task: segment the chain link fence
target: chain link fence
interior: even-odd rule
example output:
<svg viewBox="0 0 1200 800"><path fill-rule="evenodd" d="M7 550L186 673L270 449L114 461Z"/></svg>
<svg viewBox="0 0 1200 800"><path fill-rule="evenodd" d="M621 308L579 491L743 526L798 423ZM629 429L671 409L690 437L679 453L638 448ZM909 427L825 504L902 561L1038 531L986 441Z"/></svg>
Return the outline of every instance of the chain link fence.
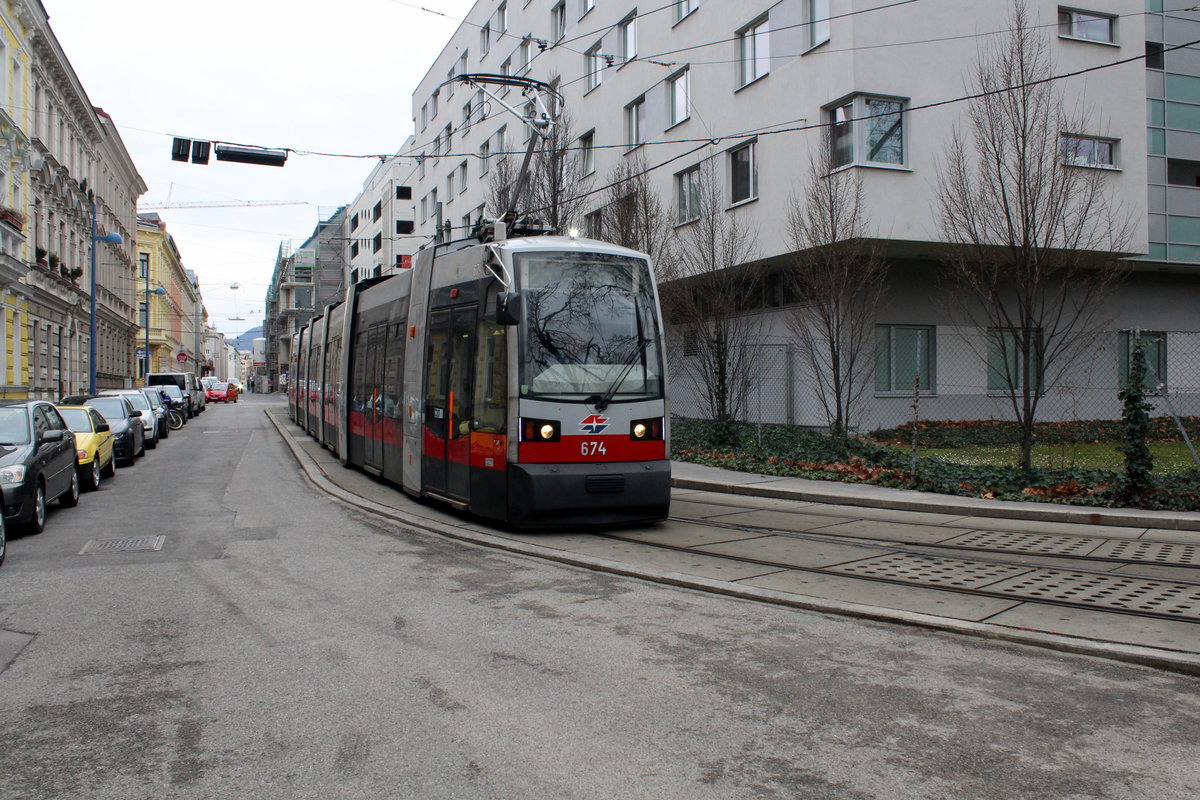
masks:
<svg viewBox="0 0 1200 800"><path fill-rule="evenodd" d="M1107 331L1086 338L1065 354L1048 356L1039 376L1036 369L1022 370L1012 345L1005 347L1004 334L950 326L878 326L875 352L868 355L857 379L857 396L851 407L850 430L861 434L908 425L915 420L953 422L1016 422L1014 404L1023 402L1022 377L1027 374L1037 403L1037 423L1110 422L1121 419L1122 403L1118 395L1127 377L1133 340L1142 337L1147 365L1146 398L1152 408L1151 415L1171 420L1160 429L1176 429L1178 419L1195 432L1200 416L1200 330L1172 331ZM830 422L811 363L797 340L775 335L743 346L752 349L752 369L740 377L742 401L733 405L739 422L786 424L825 431ZM699 386L705 378L679 361L672 368L670 407L673 415L692 419L708 419Z"/></svg>

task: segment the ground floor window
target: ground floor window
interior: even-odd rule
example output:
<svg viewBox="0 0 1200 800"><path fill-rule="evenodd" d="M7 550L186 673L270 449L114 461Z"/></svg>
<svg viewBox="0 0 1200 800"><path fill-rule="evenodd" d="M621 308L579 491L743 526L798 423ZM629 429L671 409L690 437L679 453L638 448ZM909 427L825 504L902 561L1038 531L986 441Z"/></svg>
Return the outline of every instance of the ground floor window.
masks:
<svg viewBox="0 0 1200 800"><path fill-rule="evenodd" d="M987 371L988 392L1002 392L1022 390L1027 386L1026 375L1030 387L1039 392L1044 389L1044 376L1042 331L1034 329L1023 330L1014 328L988 330Z"/></svg>
<svg viewBox="0 0 1200 800"><path fill-rule="evenodd" d="M877 392L912 392L915 385L920 392L931 392L935 390L934 377L934 328L930 326L878 325L876 329L876 353L875 388Z"/></svg>
<svg viewBox="0 0 1200 800"><path fill-rule="evenodd" d="M1146 364L1146 372L1143 385L1145 389L1155 391L1161 386L1165 387L1167 383L1167 340L1165 331L1119 331L1118 368L1118 378L1119 388L1124 388L1129 378L1132 353L1135 341L1140 337Z"/></svg>

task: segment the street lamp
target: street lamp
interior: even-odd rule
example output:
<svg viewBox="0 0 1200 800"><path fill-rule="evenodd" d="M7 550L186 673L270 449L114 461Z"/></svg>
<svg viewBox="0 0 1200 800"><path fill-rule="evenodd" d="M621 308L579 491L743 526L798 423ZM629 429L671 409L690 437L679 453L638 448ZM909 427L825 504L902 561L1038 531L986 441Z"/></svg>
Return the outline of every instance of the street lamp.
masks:
<svg viewBox="0 0 1200 800"><path fill-rule="evenodd" d="M97 241L115 244L123 243L123 237L118 232L111 232L103 236L97 236L97 207L93 197L91 204L91 246L90 309L89 394L95 394L97 390L96 377L96 359L97 319L96 296L97 287L96 272L97 259L96 250Z"/></svg>
<svg viewBox="0 0 1200 800"><path fill-rule="evenodd" d="M151 364L150 355L150 324L151 315L150 311L151 307L150 295L164 295L168 292L163 287L149 288L149 269L147 268L145 279L145 286L144 290L145 298L145 314L144 323L145 331L143 365L143 384L146 381Z"/></svg>

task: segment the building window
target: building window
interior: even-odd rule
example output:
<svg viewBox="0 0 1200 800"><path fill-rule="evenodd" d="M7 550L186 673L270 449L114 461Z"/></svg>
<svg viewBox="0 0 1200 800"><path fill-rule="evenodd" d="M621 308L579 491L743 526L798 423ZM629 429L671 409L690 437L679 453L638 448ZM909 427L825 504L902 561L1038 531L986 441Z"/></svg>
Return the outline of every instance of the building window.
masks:
<svg viewBox="0 0 1200 800"><path fill-rule="evenodd" d="M511 56L502 62L500 66L500 74L505 76L509 76L512 74L511 65Z"/></svg>
<svg viewBox="0 0 1200 800"><path fill-rule="evenodd" d="M1069 38L1108 43L1115 43L1114 27L1115 17L1094 12L1060 8L1058 14L1059 36Z"/></svg>
<svg viewBox="0 0 1200 800"><path fill-rule="evenodd" d="M585 91L590 91L600 85L603 80L603 70L606 65L606 59L601 53L601 43L597 43L585 53L586 87Z"/></svg>
<svg viewBox="0 0 1200 800"><path fill-rule="evenodd" d="M830 0L805 0L805 21L807 25L807 44L810 49L829 41L830 37L830 26L829 22L830 10Z"/></svg>
<svg viewBox="0 0 1200 800"><path fill-rule="evenodd" d="M481 59L490 51L491 29L490 21L482 25L480 32L480 55Z"/></svg>
<svg viewBox="0 0 1200 800"><path fill-rule="evenodd" d="M636 57L637 53L637 13L635 8L618 26L619 55L624 64Z"/></svg>
<svg viewBox="0 0 1200 800"><path fill-rule="evenodd" d="M677 215L677 224L683 224L698 219L700 215L700 167L696 166L676 175Z"/></svg>
<svg viewBox="0 0 1200 800"><path fill-rule="evenodd" d="M675 0L674 6L675 20L677 22L683 19L693 12L696 8L697 4L696 0Z"/></svg>
<svg viewBox="0 0 1200 800"><path fill-rule="evenodd" d="M581 9L580 18L581 18L591 11L595 6L595 0L582 0L581 5Z"/></svg>
<svg viewBox="0 0 1200 800"><path fill-rule="evenodd" d="M906 100L860 95L827 109L832 166L837 167L852 164L878 164L901 165L905 164L904 113Z"/></svg>
<svg viewBox="0 0 1200 800"><path fill-rule="evenodd" d="M690 116L689 87L689 70L686 69L668 79L668 114L669 124L673 126L686 120Z"/></svg>
<svg viewBox="0 0 1200 800"><path fill-rule="evenodd" d="M1061 138L1064 163L1072 166L1106 168L1116 168L1115 158L1116 140L1111 139L1063 134Z"/></svg>
<svg viewBox="0 0 1200 800"><path fill-rule="evenodd" d="M149 278L149 264L150 258L149 253L141 252L138 255L138 274L140 278L145 279Z"/></svg>
<svg viewBox="0 0 1200 800"><path fill-rule="evenodd" d="M880 392L912 392L915 384L921 392L933 392L936 388L934 382L934 327L927 326L877 325L876 333L875 391Z"/></svg>
<svg viewBox="0 0 1200 800"><path fill-rule="evenodd" d="M442 138L446 153L449 153L452 147L452 127L450 123L447 123L443 131Z"/></svg>
<svg viewBox="0 0 1200 800"><path fill-rule="evenodd" d="M429 116L430 120L435 119L438 113L439 92L435 90L431 96L429 103L430 114Z"/></svg>
<svg viewBox="0 0 1200 800"><path fill-rule="evenodd" d="M769 46L769 28L768 19L764 17L747 27L737 32L739 75L740 85L744 86L768 74L770 65Z"/></svg>
<svg viewBox="0 0 1200 800"><path fill-rule="evenodd" d="M594 146L595 134L594 130L586 133L581 136L579 141L580 153L580 161L581 175L584 176L590 175L595 172L595 151Z"/></svg>
<svg viewBox="0 0 1200 800"><path fill-rule="evenodd" d="M584 216L584 226L586 238L599 239L603 238L602 210L597 210Z"/></svg>
<svg viewBox="0 0 1200 800"><path fill-rule="evenodd" d="M1163 43L1147 41L1145 44L1145 65L1147 69L1152 69L1161 70L1165 69L1164 47Z"/></svg>
<svg viewBox="0 0 1200 800"><path fill-rule="evenodd" d="M480 176L488 174L491 151L490 144L488 141L481 144L479 155L480 169Z"/></svg>
<svg viewBox="0 0 1200 800"><path fill-rule="evenodd" d="M467 189L467 180L468 162L463 159L458 168L458 175L459 193L465 192Z"/></svg>
<svg viewBox="0 0 1200 800"><path fill-rule="evenodd" d="M1118 372L1119 388L1124 389L1129 380L1131 360L1135 341L1140 337L1143 347L1143 353L1146 364L1146 372L1143 384L1144 389L1157 392L1160 387L1166 388L1167 382L1167 336L1165 332L1140 330L1138 331L1123 331L1119 332Z"/></svg>
<svg viewBox="0 0 1200 800"><path fill-rule="evenodd" d="M627 143L631 148L639 146L645 142L645 120L644 97L642 97L625 107L626 135Z"/></svg>
<svg viewBox="0 0 1200 800"><path fill-rule="evenodd" d="M523 73L528 70L532 60L532 55L533 43L531 38L527 36L522 41L519 48L519 61L520 67L519 72Z"/></svg>
<svg viewBox="0 0 1200 800"><path fill-rule="evenodd" d="M507 30L507 3L502 3L498 8L495 15L495 29L501 34Z"/></svg>
<svg viewBox="0 0 1200 800"><path fill-rule="evenodd" d="M745 145L729 151L729 161L731 196L731 203L735 204L752 199L757 197L757 191L758 171L756 153L756 142L752 142Z"/></svg>
<svg viewBox="0 0 1200 800"><path fill-rule="evenodd" d="M408 235L414 233L414 222L410 220L395 220L395 231L397 235Z"/></svg>
<svg viewBox="0 0 1200 800"><path fill-rule="evenodd" d="M566 19L566 9L565 0L560 0L551 10L551 23L552 41L558 42L565 35Z"/></svg>
<svg viewBox="0 0 1200 800"><path fill-rule="evenodd" d="M373 248L373 252L379 252L382 248L382 234L380 233L374 236L372 244Z"/></svg>
<svg viewBox="0 0 1200 800"><path fill-rule="evenodd" d="M426 103L422 104L420 114L421 131L424 131L428 125L429 115L428 100Z"/></svg>
<svg viewBox="0 0 1200 800"><path fill-rule="evenodd" d="M382 212L382 201L378 201L374 206L372 210L372 221L377 221L381 218Z"/></svg>
<svg viewBox="0 0 1200 800"><path fill-rule="evenodd" d="M1040 330L1030 329L1027 338L1027 347L1021 347L1022 338L1020 329L989 329L988 334L987 373L988 392L1005 392L1022 390L1026 385L1026 374L1033 385L1033 390L1039 392L1043 391L1044 369L1042 362L1042 334Z"/></svg>
<svg viewBox="0 0 1200 800"><path fill-rule="evenodd" d="M502 126L495 135L495 142L493 152L496 156L502 160L507 156L507 131L506 126Z"/></svg>
<svg viewBox="0 0 1200 800"><path fill-rule="evenodd" d="M142 300L139 304L139 325L144 329L148 329L149 327L148 302Z"/></svg>
<svg viewBox="0 0 1200 800"><path fill-rule="evenodd" d="M359 254L359 241L355 241L351 243L350 250L350 254L352 259L357 257ZM424 214L425 200L422 201L423 212Z"/></svg>

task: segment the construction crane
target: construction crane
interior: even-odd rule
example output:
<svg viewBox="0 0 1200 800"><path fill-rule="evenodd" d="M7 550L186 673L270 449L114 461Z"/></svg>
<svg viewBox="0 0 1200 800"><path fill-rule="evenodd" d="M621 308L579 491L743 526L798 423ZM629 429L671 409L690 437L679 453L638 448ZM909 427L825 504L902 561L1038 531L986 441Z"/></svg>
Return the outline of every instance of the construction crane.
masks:
<svg viewBox="0 0 1200 800"><path fill-rule="evenodd" d="M174 209L194 209L248 207L267 206L302 205L308 205L308 201L235 201L215 202L198 201L194 202L173 202L140 205L137 210L144 211Z"/></svg>

